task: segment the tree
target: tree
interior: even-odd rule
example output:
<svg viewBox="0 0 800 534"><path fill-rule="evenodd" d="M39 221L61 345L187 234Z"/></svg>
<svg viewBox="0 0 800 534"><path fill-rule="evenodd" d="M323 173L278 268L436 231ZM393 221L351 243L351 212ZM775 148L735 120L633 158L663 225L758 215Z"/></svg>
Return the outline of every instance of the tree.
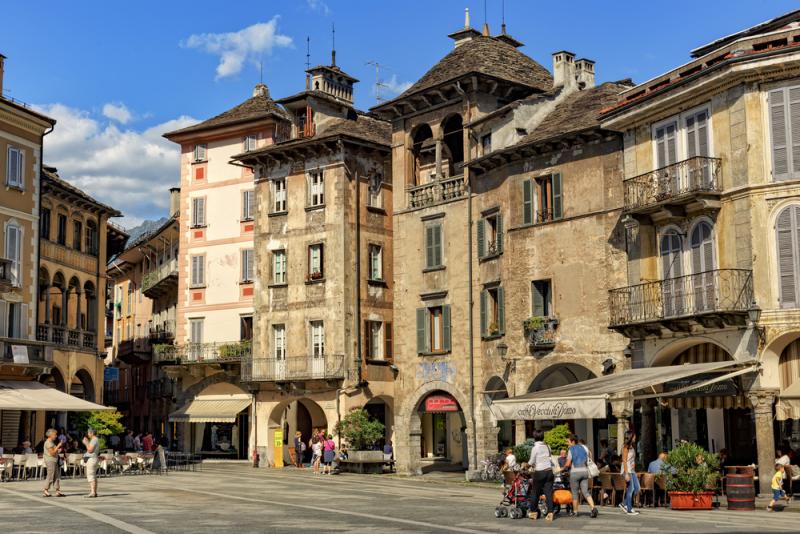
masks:
<svg viewBox="0 0 800 534"><path fill-rule="evenodd" d="M568 439L571 434L570 427L566 424L554 426L551 430L546 431L544 435L544 441L550 449L552 454L558 455L560 450L568 448Z"/></svg>
<svg viewBox="0 0 800 534"><path fill-rule="evenodd" d="M385 428L383 424L376 420L370 419L366 411L362 409L357 409L352 411L340 421L336 425L335 432L345 439L351 449L356 450L366 450L383 437Z"/></svg>
<svg viewBox="0 0 800 534"><path fill-rule="evenodd" d="M117 411L104 411L81 412L76 416L75 423L76 427L81 433L85 433L89 427L94 429L98 436L100 441L100 448L105 448L106 437L123 433L125 428L120 421L124 416Z"/></svg>

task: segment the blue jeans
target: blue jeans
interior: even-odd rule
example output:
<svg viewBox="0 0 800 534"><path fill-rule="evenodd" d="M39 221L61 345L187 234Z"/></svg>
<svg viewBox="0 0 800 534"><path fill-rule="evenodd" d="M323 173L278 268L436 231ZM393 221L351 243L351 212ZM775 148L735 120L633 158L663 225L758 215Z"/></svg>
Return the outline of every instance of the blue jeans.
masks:
<svg viewBox="0 0 800 534"><path fill-rule="evenodd" d="M640 486L638 478L635 473L630 473L630 479L626 483L626 488L624 498L624 505L627 511L629 512L633 510L633 499L634 495L640 493Z"/></svg>

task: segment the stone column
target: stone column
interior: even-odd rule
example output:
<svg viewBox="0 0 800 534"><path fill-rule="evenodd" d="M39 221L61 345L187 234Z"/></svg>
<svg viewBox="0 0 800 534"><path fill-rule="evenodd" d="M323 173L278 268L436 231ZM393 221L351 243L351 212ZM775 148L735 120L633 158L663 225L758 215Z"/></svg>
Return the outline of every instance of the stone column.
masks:
<svg viewBox="0 0 800 534"><path fill-rule="evenodd" d="M81 330L80 320L81 312L81 293L77 288L75 292L76 302L76 313L75 330Z"/></svg>
<svg viewBox="0 0 800 534"><path fill-rule="evenodd" d="M748 393L748 398L752 405L755 417L755 427L758 465L759 489L760 495L771 495L771 478L774 473L775 453L773 422L773 406L777 392L766 390L753 390Z"/></svg>
<svg viewBox="0 0 800 534"><path fill-rule="evenodd" d="M632 397L624 399L611 401L612 413L617 419L617 438L616 449L618 453L621 453L623 445L624 435L630 426L630 419L633 413L633 401Z"/></svg>
<svg viewBox="0 0 800 534"><path fill-rule="evenodd" d="M44 320L44 324L50 324L51 310L50 296L51 286L47 285L44 289L45 301Z"/></svg>
<svg viewBox="0 0 800 534"><path fill-rule="evenodd" d="M515 438L514 440L515 444L520 444L524 442L526 438L526 428L524 420L515 420L514 423Z"/></svg>
<svg viewBox="0 0 800 534"><path fill-rule="evenodd" d="M440 180L443 176L442 171L442 140L438 138L435 142L435 162L436 178Z"/></svg>
<svg viewBox="0 0 800 534"><path fill-rule="evenodd" d="M66 329L68 325L68 289L62 289L62 297L61 318L60 325Z"/></svg>
<svg viewBox="0 0 800 534"><path fill-rule="evenodd" d="M642 445L642 461L645 466L657 457L658 453L656 441L656 422L654 405L655 401L652 399L641 400L642 414L641 426L639 439Z"/></svg>

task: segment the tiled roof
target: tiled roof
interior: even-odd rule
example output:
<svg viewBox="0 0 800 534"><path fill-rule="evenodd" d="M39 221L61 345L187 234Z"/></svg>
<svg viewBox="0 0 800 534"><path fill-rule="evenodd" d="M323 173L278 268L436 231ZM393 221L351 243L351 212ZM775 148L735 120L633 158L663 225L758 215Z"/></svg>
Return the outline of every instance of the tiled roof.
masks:
<svg viewBox="0 0 800 534"><path fill-rule="evenodd" d="M112 217L121 217L122 213L112 207L98 201L80 189L58 176L56 167L42 165L43 186L47 186L48 181L52 182L53 186L60 188L94 205L102 211L107 212Z"/></svg>
<svg viewBox="0 0 800 534"><path fill-rule="evenodd" d="M253 120L263 119L271 116L280 119L288 120L288 114L273 101L264 85L264 91L259 93L257 87L256 94L244 102L218 115L200 123L164 134L168 138L177 135L197 132Z"/></svg>

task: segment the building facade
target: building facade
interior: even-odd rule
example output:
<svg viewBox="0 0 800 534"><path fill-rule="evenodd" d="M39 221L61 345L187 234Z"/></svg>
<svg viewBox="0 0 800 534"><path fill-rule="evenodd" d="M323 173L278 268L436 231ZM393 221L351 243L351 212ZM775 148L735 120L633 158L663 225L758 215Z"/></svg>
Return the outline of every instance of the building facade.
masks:
<svg viewBox="0 0 800 534"><path fill-rule="evenodd" d="M292 463L296 456L292 439L298 430L307 444L315 427L333 432L336 423L352 409L363 408L386 425L385 441L393 438L394 390L392 307L393 276L392 213L393 203L388 124L353 108L353 85L357 81L335 65L335 54L331 65L315 67L307 71L306 91L278 101L287 111L288 120L283 126L284 137L271 146L235 157L236 161L256 169L255 298L256 321L254 326L253 359L241 372L256 394L254 440L265 465Z"/></svg>

